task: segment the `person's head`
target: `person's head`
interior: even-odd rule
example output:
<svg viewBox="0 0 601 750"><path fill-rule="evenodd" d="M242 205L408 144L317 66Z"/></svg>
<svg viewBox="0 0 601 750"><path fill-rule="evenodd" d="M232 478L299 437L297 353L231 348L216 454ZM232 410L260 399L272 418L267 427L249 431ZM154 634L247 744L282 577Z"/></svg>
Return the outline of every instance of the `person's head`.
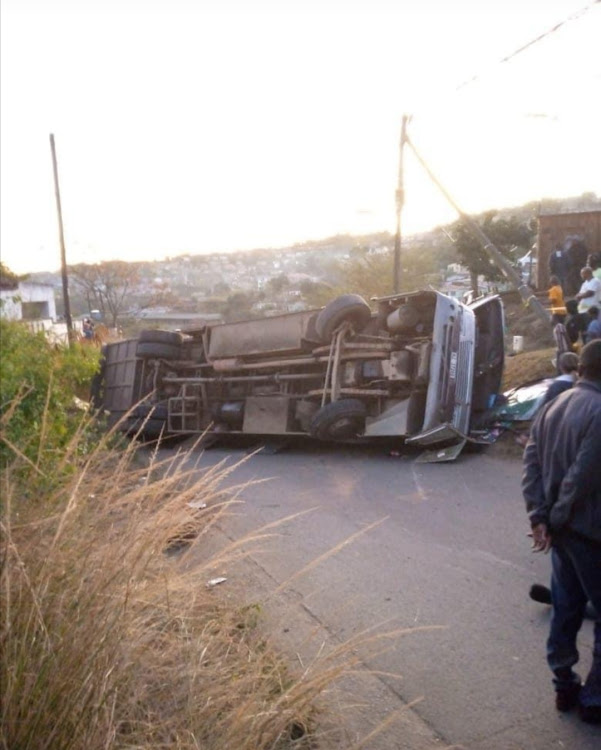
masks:
<svg viewBox="0 0 601 750"><path fill-rule="evenodd" d="M578 355L572 352L565 352L560 355L558 363L561 373L565 374L578 373L579 362Z"/></svg>
<svg viewBox="0 0 601 750"><path fill-rule="evenodd" d="M597 306L593 305L588 308L588 313L591 319L596 320L598 317L599 313L599 309Z"/></svg>
<svg viewBox="0 0 601 750"><path fill-rule="evenodd" d="M577 314L578 310L578 304L577 300L573 299L569 299L565 303L566 310L568 314L573 315Z"/></svg>
<svg viewBox="0 0 601 750"><path fill-rule="evenodd" d="M581 269L580 273L581 277L584 281L587 281L593 278L593 274L592 269L590 266L586 266Z"/></svg>
<svg viewBox="0 0 601 750"><path fill-rule="evenodd" d="M599 255L595 254L589 254L587 258L587 266L591 267L594 270L598 268L600 264L600 262Z"/></svg>
<svg viewBox="0 0 601 750"><path fill-rule="evenodd" d="M584 346L581 351L578 371L581 378L588 380L601 382L601 339L595 339Z"/></svg>
<svg viewBox="0 0 601 750"><path fill-rule="evenodd" d="M552 286L556 286L560 284L559 278L555 275L551 275L553 276L550 276L550 285Z"/></svg>

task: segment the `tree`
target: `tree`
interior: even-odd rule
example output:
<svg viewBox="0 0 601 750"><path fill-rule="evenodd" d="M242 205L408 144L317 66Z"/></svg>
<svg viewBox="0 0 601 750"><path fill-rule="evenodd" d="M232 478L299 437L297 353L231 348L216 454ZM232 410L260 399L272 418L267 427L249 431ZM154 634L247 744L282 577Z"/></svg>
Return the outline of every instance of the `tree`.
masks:
<svg viewBox="0 0 601 750"><path fill-rule="evenodd" d="M266 285L270 292L274 294L278 294L280 293L290 286L290 281L285 273L280 273L280 274L271 278L267 281Z"/></svg>
<svg viewBox="0 0 601 750"><path fill-rule="evenodd" d="M0 262L0 287L6 289L14 289L18 287L19 280L19 276L11 271L4 263Z"/></svg>
<svg viewBox="0 0 601 750"><path fill-rule="evenodd" d="M226 295L231 292L231 287L226 283L221 281L216 283L213 287L212 293L217 296Z"/></svg>
<svg viewBox="0 0 601 750"><path fill-rule="evenodd" d="M490 211L476 219L484 232L503 255L513 262L515 258L512 252L516 247L521 255L529 250L535 237L535 231L529 222L513 217L505 218L499 217L495 211ZM481 243L472 233L467 225L461 219L451 226L450 231L454 239L457 252L461 263L469 269L473 292L478 295L478 276L481 275L489 281L496 281L504 278L500 268L495 265Z"/></svg>
<svg viewBox="0 0 601 750"><path fill-rule="evenodd" d="M251 310L254 300L252 295L239 291L230 295L227 299L222 309L222 313L226 322L233 322L242 320L251 317Z"/></svg>
<svg viewBox="0 0 601 750"><path fill-rule="evenodd" d="M77 264L69 267L70 278L86 297L89 309L98 308L102 313L103 317L111 327L116 327L119 315L128 302L128 294L137 283L139 279L139 264L121 261L107 261L96 264Z"/></svg>
<svg viewBox="0 0 601 750"><path fill-rule="evenodd" d="M321 307L331 300L335 293L332 286L322 281L303 280L299 286L302 295L306 303L311 307Z"/></svg>
<svg viewBox="0 0 601 750"><path fill-rule="evenodd" d="M389 252L352 258L338 265L337 279L326 296L330 299L337 294L349 293L357 293L368 299L374 296L385 296L393 293L393 253ZM436 284L440 277L433 253L422 248L408 250L402 255L401 292L407 292L426 287L430 284ZM322 290L318 301L323 305L325 295Z"/></svg>

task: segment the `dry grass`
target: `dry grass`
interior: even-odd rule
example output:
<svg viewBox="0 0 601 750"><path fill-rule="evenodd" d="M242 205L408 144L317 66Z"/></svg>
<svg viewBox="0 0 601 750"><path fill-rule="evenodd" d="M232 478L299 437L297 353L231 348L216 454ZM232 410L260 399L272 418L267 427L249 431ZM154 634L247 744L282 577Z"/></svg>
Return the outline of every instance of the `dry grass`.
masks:
<svg viewBox="0 0 601 750"><path fill-rule="evenodd" d="M213 523L236 501L237 488L224 495L219 487L231 470L223 466L201 473L154 461L150 469L136 467L134 444L120 454L101 448L58 493L26 509L21 502L10 470L4 478L5 513L3 522L2 743L5 748L205 747L216 748L272 748L284 743L294 722L308 723L310 703L293 687L284 665L261 643L251 627L256 611L226 608L205 584L215 566L241 553L235 544L220 557L186 570L185 543L199 545ZM207 509L197 511L187 506L193 500L207 503ZM178 556L166 554L177 547Z"/></svg>
<svg viewBox="0 0 601 750"><path fill-rule="evenodd" d="M241 556L274 533L274 525L232 544L216 556L199 554L215 523L231 510L243 488L235 485L224 488L236 466L221 465L202 471L178 455L162 462L152 453L149 466L140 467L134 442L115 451L104 438L90 457L78 460L77 435L59 462L77 466L47 493L25 503L23 492L23 462L17 457L3 476L1 681L3 686L0 741L5 749L97 750L115 748L206 748L210 750L256 750L314 746L313 716L315 699L343 674L358 667L362 647L383 651L403 632L369 632L320 656L294 678L255 629L259 608L227 605L206 583L220 567ZM195 565L188 564L193 549Z"/></svg>

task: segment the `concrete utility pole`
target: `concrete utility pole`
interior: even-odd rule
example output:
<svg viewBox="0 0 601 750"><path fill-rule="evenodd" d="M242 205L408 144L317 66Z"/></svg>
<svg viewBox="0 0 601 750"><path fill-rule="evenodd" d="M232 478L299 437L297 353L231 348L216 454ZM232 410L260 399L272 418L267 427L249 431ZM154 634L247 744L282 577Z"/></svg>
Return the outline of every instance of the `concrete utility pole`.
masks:
<svg viewBox="0 0 601 750"><path fill-rule="evenodd" d="M402 212L404 204L404 147L407 139L406 132L407 125L409 118L407 115L403 115L402 120L399 150L399 159L398 180L396 194L396 228L394 254L393 291L397 295L400 291L401 265L401 251L402 241L401 224Z"/></svg>
<svg viewBox="0 0 601 750"><path fill-rule="evenodd" d="M61 268L63 295L64 310L69 343L71 343L73 338L73 327L71 315L69 295L65 245L61 203L58 175L57 161L54 135L50 133L50 145L52 158L55 192L57 210L59 233L59 238L61 257Z"/></svg>
<svg viewBox="0 0 601 750"><path fill-rule="evenodd" d="M547 325L551 327L551 319L549 314L527 285L523 281L521 277L508 261L482 230L478 223L468 215L464 213L451 196L434 175L428 165L418 152L409 137L405 134L405 140L428 175L444 196L482 245L484 251L488 254L492 261L501 271L507 280L517 289L526 305Z"/></svg>

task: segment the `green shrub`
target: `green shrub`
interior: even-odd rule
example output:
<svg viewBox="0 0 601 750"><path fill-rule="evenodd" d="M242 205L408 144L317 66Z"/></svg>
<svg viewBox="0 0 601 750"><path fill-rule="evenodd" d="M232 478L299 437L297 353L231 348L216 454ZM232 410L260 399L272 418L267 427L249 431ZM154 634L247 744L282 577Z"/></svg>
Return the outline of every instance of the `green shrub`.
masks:
<svg viewBox="0 0 601 750"><path fill-rule="evenodd" d="M99 351L95 347L75 345L71 348L53 345L48 341L43 333L33 333L21 324L13 321L0 320L0 427L1 431L0 450L0 463L4 468L20 452L44 471L56 452L66 445L81 425L82 413L75 406L75 396L86 392L87 386L98 367Z"/></svg>

